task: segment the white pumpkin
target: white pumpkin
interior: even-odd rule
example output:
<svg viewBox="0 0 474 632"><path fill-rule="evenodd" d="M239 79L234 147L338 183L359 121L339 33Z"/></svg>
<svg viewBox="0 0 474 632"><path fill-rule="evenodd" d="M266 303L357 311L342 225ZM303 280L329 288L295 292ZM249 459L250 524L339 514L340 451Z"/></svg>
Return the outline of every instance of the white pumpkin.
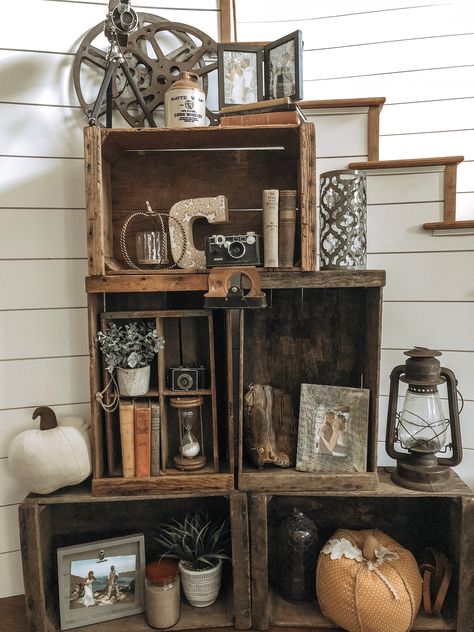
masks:
<svg viewBox="0 0 474 632"><path fill-rule="evenodd" d="M40 428L24 431L14 438L9 448L8 459L9 466L14 475L28 491L40 494L48 494L62 487L79 484L91 474L91 451L88 433L88 425L83 418L75 417L65 417L58 426L54 411L47 407L43 406L36 409L33 414L33 420L40 415Z"/></svg>

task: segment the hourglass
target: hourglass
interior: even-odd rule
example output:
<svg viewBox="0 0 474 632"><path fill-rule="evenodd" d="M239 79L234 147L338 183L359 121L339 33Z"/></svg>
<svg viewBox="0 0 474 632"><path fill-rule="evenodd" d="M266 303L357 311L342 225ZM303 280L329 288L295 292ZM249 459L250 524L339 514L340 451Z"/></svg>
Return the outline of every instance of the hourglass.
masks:
<svg viewBox="0 0 474 632"><path fill-rule="evenodd" d="M206 458L204 454L203 429L202 422L202 413L203 397L198 396L196 397L176 397L170 399L170 406L177 410L180 442L179 449L179 454L174 457L174 463L177 468L181 470L195 470L204 467L206 463Z"/></svg>

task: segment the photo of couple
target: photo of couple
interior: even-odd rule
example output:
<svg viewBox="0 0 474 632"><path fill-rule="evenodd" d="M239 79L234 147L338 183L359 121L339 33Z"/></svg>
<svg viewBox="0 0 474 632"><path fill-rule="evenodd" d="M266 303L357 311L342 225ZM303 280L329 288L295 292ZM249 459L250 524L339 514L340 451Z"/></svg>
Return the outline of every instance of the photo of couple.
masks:
<svg viewBox="0 0 474 632"><path fill-rule="evenodd" d="M235 104L252 103L257 101L257 55L254 53L248 53L229 50L224 52L225 96L225 102L229 104Z"/></svg>
<svg viewBox="0 0 474 632"><path fill-rule="evenodd" d="M134 601L134 591L136 564L136 555L131 555L110 557L102 567L97 565L102 563L95 560L80 560L71 562L70 586L70 608L87 608L95 606L129 602Z"/></svg>

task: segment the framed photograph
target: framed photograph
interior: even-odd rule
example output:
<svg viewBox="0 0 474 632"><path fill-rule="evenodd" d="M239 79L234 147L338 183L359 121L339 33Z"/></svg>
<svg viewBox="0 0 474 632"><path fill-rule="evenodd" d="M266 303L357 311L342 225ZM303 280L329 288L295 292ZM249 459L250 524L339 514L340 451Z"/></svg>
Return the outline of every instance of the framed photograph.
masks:
<svg viewBox="0 0 474 632"><path fill-rule="evenodd" d="M302 384L301 389L296 470L308 472L365 472L367 468L368 415L369 399L369 389L363 389L322 385Z"/></svg>
<svg viewBox="0 0 474 632"><path fill-rule="evenodd" d="M237 44L218 44L219 92L219 104L220 108L231 105L252 103L263 100L263 86L262 67L263 53L260 47Z"/></svg>
<svg viewBox="0 0 474 632"><path fill-rule="evenodd" d="M144 537L141 533L129 536L60 548L57 551L59 597L61 630L65 630L140 613L145 610L144 591L144 569L145 565L144 546Z"/></svg>
<svg viewBox="0 0 474 632"><path fill-rule="evenodd" d="M271 99L289 97L294 100L301 99L303 94L302 83L302 32L298 30L284 37L269 44L264 47L265 87L265 99Z"/></svg>

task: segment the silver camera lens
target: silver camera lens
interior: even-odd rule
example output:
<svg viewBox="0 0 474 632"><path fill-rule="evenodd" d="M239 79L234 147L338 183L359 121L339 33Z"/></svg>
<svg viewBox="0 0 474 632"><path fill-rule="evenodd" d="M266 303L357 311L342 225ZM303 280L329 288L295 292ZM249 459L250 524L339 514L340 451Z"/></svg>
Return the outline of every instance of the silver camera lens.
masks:
<svg viewBox="0 0 474 632"><path fill-rule="evenodd" d="M176 381L177 386L181 390L190 390L193 385L193 377L188 374L184 373L180 375L179 375Z"/></svg>
<svg viewBox="0 0 474 632"><path fill-rule="evenodd" d="M236 241L229 243L228 250L228 252L231 257L235 259L240 259L244 255L246 250L245 246L242 242Z"/></svg>

